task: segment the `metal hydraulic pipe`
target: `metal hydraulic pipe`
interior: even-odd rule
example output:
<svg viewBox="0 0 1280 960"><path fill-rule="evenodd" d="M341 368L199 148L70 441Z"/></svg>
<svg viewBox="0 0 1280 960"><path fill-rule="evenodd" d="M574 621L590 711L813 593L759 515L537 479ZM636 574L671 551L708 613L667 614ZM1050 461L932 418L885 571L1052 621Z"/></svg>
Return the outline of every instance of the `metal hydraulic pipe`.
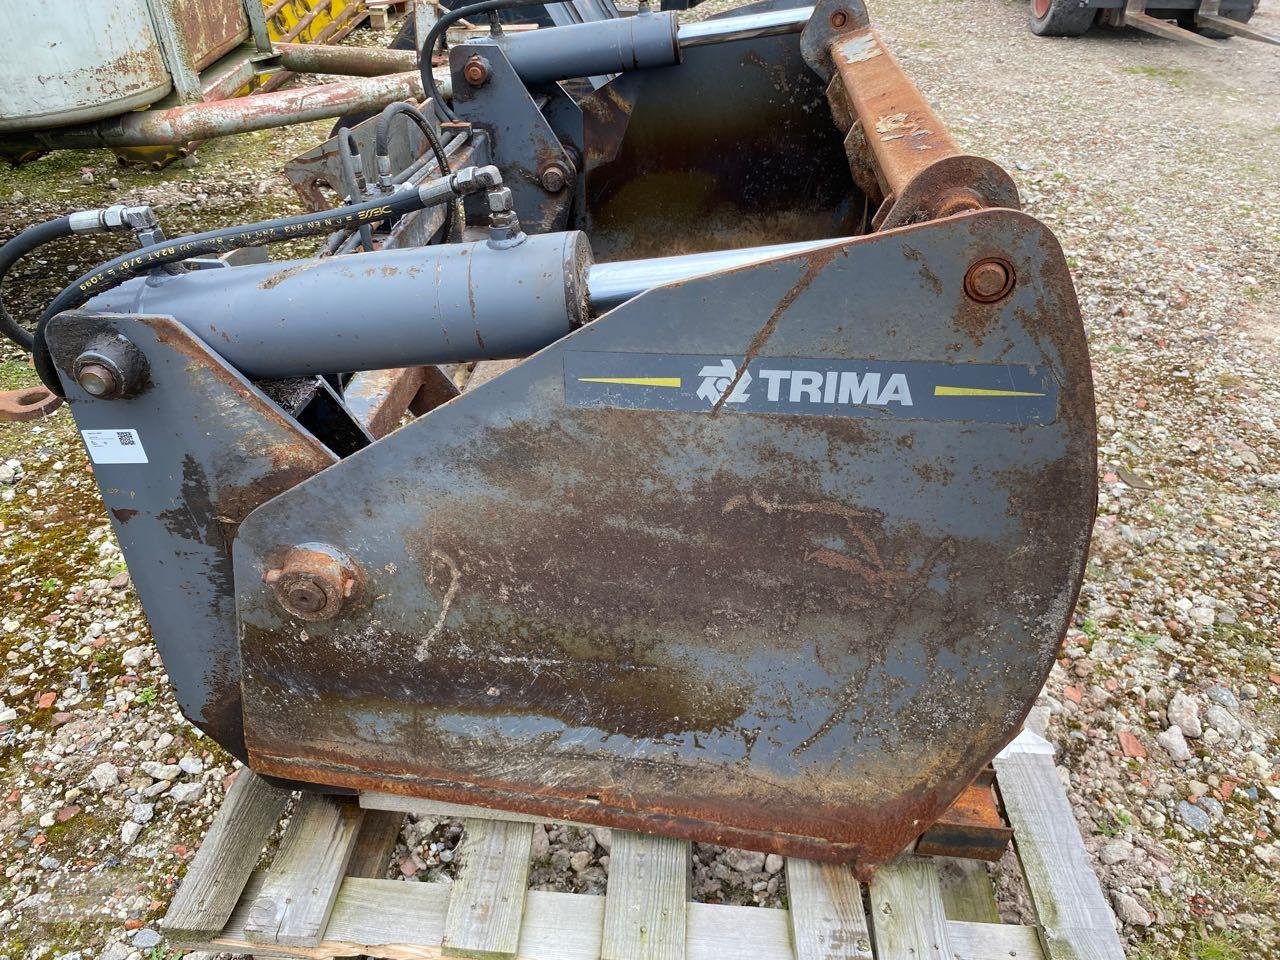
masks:
<svg viewBox="0 0 1280 960"><path fill-rule="evenodd" d="M803 253L831 245L848 243L853 238L845 237L770 245L657 258L592 264L587 273L588 300L593 315L603 313L652 288L706 274L727 271L775 258Z"/></svg>
<svg viewBox="0 0 1280 960"><path fill-rule="evenodd" d="M515 248L493 249L486 241L386 250L356 255L197 270L178 275L155 275L132 280L89 301L85 310L174 316L241 373L258 380L475 360L524 357L561 338L588 319L584 278L591 252L584 233L569 232L529 236Z"/></svg>
<svg viewBox="0 0 1280 960"><path fill-rule="evenodd" d="M378 76L415 70L417 65L416 51L385 48L363 48L279 42L274 45L283 67L291 72L353 76Z"/></svg>
<svg viewBox="0 0 1280 960"><path fill-rule="evenodd" d="M342 116L353 111L375 110L397 100L422 98L422 85L417 71L383 76L345 80L323 85L294 88L232 99L134 112L93 125L35 134L32 138L48 148L85 148L101 146L142 146L183 144L234 134Z"/></svg>
<svg viewBox="0 0 1280 960"><path fill-rule="evenodd" d="M683 48L739 40L801 32L813 12L814 7L801 7L704 21L680 25L678 31L678 45Z"/></svg>

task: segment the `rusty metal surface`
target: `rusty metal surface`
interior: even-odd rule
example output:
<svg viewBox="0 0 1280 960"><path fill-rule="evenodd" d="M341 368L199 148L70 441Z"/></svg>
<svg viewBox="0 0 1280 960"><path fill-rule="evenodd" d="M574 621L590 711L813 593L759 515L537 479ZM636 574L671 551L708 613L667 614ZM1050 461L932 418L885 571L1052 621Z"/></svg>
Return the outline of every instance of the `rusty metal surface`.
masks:
<svg viewBox="0 0 1280 960"><path fill-rule="evenodd" d="M624 74L581 100L584 129L584 173L573 227L589 232L598 261L626 259L850 235L862 231L864 199L850 177L839 133L827 118L823 81L804 64L793 35L754 38L685 49L679 67Z"/></svg>
<svg viewBox="0 0 1280 960"><path fill-rule="evenodd" d="M173 319L68 312L49 323L48 342L80 430L136 430L142 463L95 463L95 476L183 713L232 753L243 758L240 678L230 548L239 525L253 508L334 463L336 458ZM115 334L127 337L146 357L149 377L141 394L126 400L104 401L90 398L72 378L73 363L86 344Z"/></svg>
<svg viewBox="0 0 1280 960"><path fill-rule="evenodd" d="M391 432L414 406L414 415L420 415L457 395L458 391L450 379L433 365L360 373L354 377L344 391L344 398L349 409L375 438L380 438Z"/></svg>
<svg viewBox="0 0 1280 960"><path fill-rule="evenodd" d="M915 852L919 854L983 860L994 862L1002 857L1014 832L1004 820L1000 813L993 789L994 773L988 768L972 783L963 790L952 804L918 839Z"/></svg>
<svg viewBox="0 0 1280 960"><path fill-rule="evenodd" d="M305 44L282 42L274 45L281 58L281 65L292 72L332 74L355 76L376 76L415 70L417 59L415 51L379 48L334 47L321 44Z"/></svg>
<svg viewBox="0 0 1280 960"><path fill-rule="evenodd" d="M255 770L301 781L404 793L628 827L818 859L853 861L864 878L936 820L1020 726L1057 654L1082 575L1096 495L1093 402L1085 337L1062 252L1044 226L1015 211L987 211L893 231L648 292L252 513L234 546L248 751ZM726 357L741 365L806 357L815 370L849 357L941 363L960 377L975 364L1045 367L1056 385L1052 419L1015 423L889 415L782 415L740 412L724 402L685 412L566 404L568 362L600 354ZM348 554L369 576L362 598L331 620L305 625L283 612L262 576L282 550L317 541ZM970 265L993 257L1011 264L1019 280L1006 299L983 305L963 293Z"/></svg>
<svg viewBox="0 0 1280 960"><path fill-rule="evenodd" d="M40 143L51 148L114 146L182 145L233 134L337 117L349 112L377 109L393 101L421 97L422 87L417 71L405 73L354 79L211 102L191 103L168 108L133 112L108 123L85 127L71 127L32 136Z"/></svg>
<svg viewBox="0 0 1280 960"><path fill-rule="evenodd" d="M963 154L940 120L908 77L875 31L869 27L838 35L830 48L830 61L840 81L842 95L837 110L849 109L856 122L856 141L870 153L871 166L878 178L881 195L889 199L890 207L880 225L882 229L991 206L1018 208L1017 189L1004 171L989 161Z"/></svg>
<svg viewBox="0 0 1280 960"><path fill-rule="evenodd" d="M171 16L180 34L181 48L190 59L195 70L202 70L228 52L249 36L249 23L241 0L150 0L159 16Z"/></svg>
<svg viewBox="0 0 1280 960"><path fill-rule="evenodd" d="M41 385L16 390L0 391L0 422L23 422L39 419L50 414L62 404L62 399Z"/></svg>

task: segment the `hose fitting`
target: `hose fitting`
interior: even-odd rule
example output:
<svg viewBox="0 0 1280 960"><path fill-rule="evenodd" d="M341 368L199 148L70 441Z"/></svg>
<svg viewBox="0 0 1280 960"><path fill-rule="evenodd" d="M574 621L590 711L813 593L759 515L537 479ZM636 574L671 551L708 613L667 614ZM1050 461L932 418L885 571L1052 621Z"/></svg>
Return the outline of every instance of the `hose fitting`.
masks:
<svg viewBox="0 0 1280 960"><path fill-rule="evenodd" d="M151 206L131 206L119 204L110 207L74 212L68 215L68 220L73 233L82 234L102 232L115 232L127 230L140 231L154 228L159 224Z"/></svg>

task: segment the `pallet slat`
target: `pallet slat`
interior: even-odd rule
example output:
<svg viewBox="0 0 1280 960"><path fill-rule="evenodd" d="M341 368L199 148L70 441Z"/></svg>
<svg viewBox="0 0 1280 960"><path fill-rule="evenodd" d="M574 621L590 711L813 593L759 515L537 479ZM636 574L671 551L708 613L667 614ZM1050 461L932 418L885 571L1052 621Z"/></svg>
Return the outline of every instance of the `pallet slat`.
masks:
<svg viewBox="0 0 1280 960"><path fill-rule="evenodd" d="M525 900L533 831L533 824L497 820L467 819L464 823L461 866L451 892L443 936L443 955L486 960L511 960L517 952Z"/></svg>
<svg viewBox="0 0 1280 960"><path fill-rule="evenodd" d="M450 887L442 883L415 883L347 877L333 908L325 940L315 948L277 947L277 955L323 960L366 954L402 960L439 960ZM791 946L789 917L787 910L690 903L688 909L687 960L725 960L737 956L758 960L797 960ZM516 960L599 960L605 897L538 891L528 891ZM1045 960L1033 927L949 921L948 932L957 960ZM264 870L250 877L244 901L215 939L199 944L207 949L245 954L260 949L245 938L243 928L249 905L261 886Z"/></svg>
<svg viewBox="0 0 1280 960"><path fill-rule="evenodd" d="M251 942L268 945L314 946L320 942L357 841L364 814L354 802L313 794L305 794L294 813L275 858L265 874L262 886L250 909L244 932Z"/></svg>
<svg viewBox="0 0 1280 960"><path fill-rule="evenodd" d="M383 879L395 849L405 818L403 813L375 810L366 812L347 870L347 876Z"/></svg>
<svg viewBox="0 0 1280 960"><path fill-rule="evenodd" d="M879 869L870 883L870 906L878 957L882 960L956 960L950 942L938 875L931 859L904 855Z"/></svg>
<svg viewBox="0 0 1280 960"><path fill-rule="evenodd" d="M977 861L946 857L935 857L934 861L939 877L944 908L948 920L995 924L1001 923L994 889L985 864Z"/></svg>
<svg viewBox="0 0 1280 960"><path fill-rule="evenodd" d="M600 953L601 960L685 960L691 863L689 842L621 830L613 830Z"/></svg>
<svg viewBox="0 0 1280 960"><path fill-rule="evenodd" d="M228 789L222 804L161 924L161 928L171 937L195 940L211 938L223 928L233 911L270 835L280 819L290 798L289 792L280 789L244 768Z"/></svg>
<svg viewBox="0 0 1280 960"><path fill-rule="evenodd" d="M1086 956L1092 960L1124 960L1124 951L1116 931L1114 918L1089 859L1053 761L1053 746L1037 734L1024 730L996 758L997 783L1014 835L1014 844L1043 935L1046 955L1051 960L1075 960Z"/></svg>
<svg viewBox="0 0 1280 960"><path fill-rule="evenodd" d="M871 939L860 886L848 866L789 858L786 862L786 876L793 942L796 960L872 960Z"/></svg>

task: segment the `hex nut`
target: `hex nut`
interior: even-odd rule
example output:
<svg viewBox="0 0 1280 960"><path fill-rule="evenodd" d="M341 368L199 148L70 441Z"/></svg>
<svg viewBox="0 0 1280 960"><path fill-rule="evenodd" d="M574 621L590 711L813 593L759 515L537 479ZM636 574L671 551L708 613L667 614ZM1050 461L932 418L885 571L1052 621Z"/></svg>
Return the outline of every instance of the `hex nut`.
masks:
<svg viewBox="0 0 1280 960"><path fill-rule="evenodd" d="M328 620L337 616L348 602L356 598L363 589L364 577L359 564L337 549L324 544L304 544L289 549L279 564L268 569L263 576L263 581L271 587L276 600L285 611L296 618L312 622Z"/></svg>
<svg viewBox="0 0 1280 960"><path fill-rule="evenodd" d="M504 186L488 190L487 199L489 210L493 213L500 213L510 211L513 205L513 196L510 188Z"/></svg>

